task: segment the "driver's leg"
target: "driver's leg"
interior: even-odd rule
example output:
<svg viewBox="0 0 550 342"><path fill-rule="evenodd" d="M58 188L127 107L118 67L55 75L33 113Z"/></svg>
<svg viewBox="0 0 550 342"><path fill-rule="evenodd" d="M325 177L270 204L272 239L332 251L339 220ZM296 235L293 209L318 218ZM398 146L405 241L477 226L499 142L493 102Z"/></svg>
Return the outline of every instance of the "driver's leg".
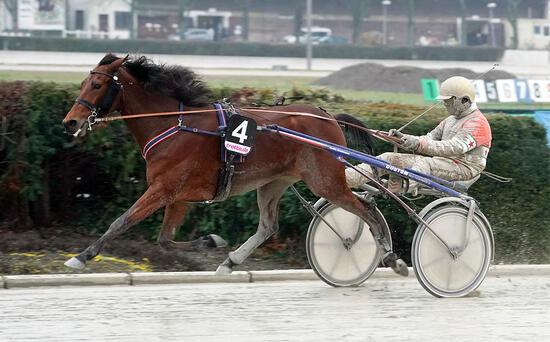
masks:
<svg viewBox="0 0 550 342"><path fill-rule="evenodd" d="M473 173L469 168L463 165L446 158L438 157L432 157L406 153L397 153L389 152L378 156L377 158L384 160L393 165L396 159L399 159L399 165L395 165L401 168L409 168L447 180L453 181L458 180L465 180L473 178ZM346 179L349 187L357 187L369 181L368 179L360 174L352 168L346 168ZM361 170L371 176L373 176L372 168L369 164L363 163L356 166ZM409 185L409 189L417 189L418 183L411 181ZM379 177L388 173L387 170L379 169Z"/></svg>

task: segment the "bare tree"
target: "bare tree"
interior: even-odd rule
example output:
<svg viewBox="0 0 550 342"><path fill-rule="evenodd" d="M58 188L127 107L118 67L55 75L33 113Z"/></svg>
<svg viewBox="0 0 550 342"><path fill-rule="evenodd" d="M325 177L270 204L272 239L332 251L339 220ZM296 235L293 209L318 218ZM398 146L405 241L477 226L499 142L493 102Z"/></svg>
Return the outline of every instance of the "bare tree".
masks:
<svg viewBox="0 0 550 342"><path fill-rule="evenodd" d="M17 5L18 1L16 0L1 0L1 1L4 5L10 14L12 21L12 30L16 32L18 31L18 22L17 17L18 19L17 12Z"/></svg>
<svg viewBox="0 0 550 342"><path fill-rule="evenodd" d="M415 37L415 25L414 21L415 9L415 0L408 0L407 17L408 15L408 26L407 37L408 45L412 46L414 45Z"/></svg>
<svg viewBox="0 0 550 342"><path fill-rule="evenodd" d="M130 39L136 39L137 37L136 31L135 28L134 18L138 5L138 1L140 0L123 0L130 6L129 25L129 31Z"/></svg>
<svg viewBox="0 0 550 342"><path fill-rule="evenodd" d="M295 4L294 25L294 34L296 38L296 43L299 43L300 36L302 31L301 31L303 24L304 20L305 2L306 1L296 1Z"/></svg>
<svg viewBox="0 0 550 342"><path fill-rule="evenodd" d="M237 3L242 12L242 37L244 41L248 41L249 37L249 11L251 6L252 0L235 0Z"/></svg>
<svg viewBox="0 0 550 342"><path fill-rule="evenodd" d="M181 40L183 40L187 28L186 26L184 14L191 9L194 5L194 0L177 0L179 11L179 35Z"/></svg>
<svg viewBox="0 0 550 342"><path fill-rule="evenodd" d="M350 5L352 13L352 43L355 45L359 43L361 30L361 25L364 17L367 16L368 10L370 6L371 0L351 0Z"/></svg>
<svg viewBox="0 0 550 342"><path fill-rule="evenodd" d="M466 46L468 44L467 41L468 26L466 18L467 18L467 11L466 0L459 0L458 2L460 7L461 21L461 32L456 32L461 35L461 39L460 40L462 44Z"/></svg>
<svg viewBox="0 0 550 342"><path fill-rule="evenodd" d="M523 0L507 0L507 16L510 23L512 27L513 32L512 43L512 47L513 49L517 49L519 44L518 29L517 23L518 15L518 9L522 1Z"/></svg>

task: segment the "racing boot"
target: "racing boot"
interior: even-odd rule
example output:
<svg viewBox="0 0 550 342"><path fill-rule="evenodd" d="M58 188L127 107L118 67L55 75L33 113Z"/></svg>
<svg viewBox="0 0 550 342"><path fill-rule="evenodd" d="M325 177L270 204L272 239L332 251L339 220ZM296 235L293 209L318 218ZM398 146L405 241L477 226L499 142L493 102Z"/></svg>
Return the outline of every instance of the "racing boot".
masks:
<svg viewBox="0 0 550 342"><path fill-rule="evenodd" d="M358 172L354 169L348 166L345 171L346 173L346 177L347 185L351 188L356 188L369 181L369 179L365 177ZM373 169L370 165L365 163L362 163L355 166L363 172L370 176L375 176L375 173Z"/></svg>
<svg viewBox="0 0 550 342"><path fill-rule="evenodd" d="M388 189L393 193L399 193L403 190L402 189L403 178L396 174L390 172L388 184ZM394 166L398 168L403 169L404 167L404 163L402 158L400 154L393 154L390 159L390 165Z"/></svg>
<svg viewBox="0 0 550 342"><path fill-rule="evenodd" d="M408 277L408 269L406 263L401 259L393 252L389 252L384 255L384 256L382 260L383 264L390 267L396 273L402 276Z"/></svg>

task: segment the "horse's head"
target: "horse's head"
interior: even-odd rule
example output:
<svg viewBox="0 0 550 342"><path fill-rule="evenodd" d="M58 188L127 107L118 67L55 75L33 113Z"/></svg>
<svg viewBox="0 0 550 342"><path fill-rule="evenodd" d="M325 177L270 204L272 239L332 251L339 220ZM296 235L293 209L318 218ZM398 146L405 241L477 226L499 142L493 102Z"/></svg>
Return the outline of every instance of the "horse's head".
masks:
<svg viewBox="0 0 550 342"><path fill-rule="evenodd" d="M75 136L85 136L87 128L91 128L98 116L107 114L118 109L120 105L119 97L119 93L122 87L118 80L119 69L129 56L120 59L108 52L99 64L98 64L82 82L80 92L73 106L62 122L67 133Z"/></svg>

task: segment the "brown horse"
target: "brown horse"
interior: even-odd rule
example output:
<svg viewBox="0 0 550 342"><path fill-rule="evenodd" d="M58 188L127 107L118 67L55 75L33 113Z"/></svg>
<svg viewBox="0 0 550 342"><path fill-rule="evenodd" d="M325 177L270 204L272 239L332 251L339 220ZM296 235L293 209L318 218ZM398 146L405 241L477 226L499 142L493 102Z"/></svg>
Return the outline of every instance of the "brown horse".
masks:
<svg viewBox="0 0 550 342"><path fill-rule="evenodd" d="M257 132L252 150L244 163L236 164L230 195L238 195L256 189L260 216L257 232L229 256L217 269L218 274L230 274L233 266L241 263L261 244L278 230L278 205L283 194L290 184L303 180L313 193L361 217L371 228L380 245L388 254L384 261L391 266L395 266L396 257L385 242L371 204L362 201L352 193L346 183L345 166L326 151L315 149L272 134ZM210 201L216 194L219 169L224 165L220 160L220 137L208 134L180 132L158 143L146 156L148 190L124 214L114 221L102 236L81 253L65 263L68 267L80 268L97 255L104 244L162 207L166 207L159 243L187 248L191 242L172 242L175 230L180 226L191 203ZM213 106L208 100L209 91L194 73L183 67L158 65L143 56L135 59L121 58L108 53L82 82L79 97L63 121L67 132L76 136L86 135L86 128L94 122L95 115L106 115L117 110L123 115L143 113L161 113L182 110L212 110ZM259 126L275 124L341 145L347 144L342 131L337 122L292 114L292 112L305 112L322 117L331 117L323 109L301 104L269 108L269 110L288 113L250 112L242 109L241 114L254 119ZM176 124L179 117L167 115L124 120L141 149L154 137ZM204 113L183 116L183 126L214 132L219 128L218 115L213 111Z"/></svg>

